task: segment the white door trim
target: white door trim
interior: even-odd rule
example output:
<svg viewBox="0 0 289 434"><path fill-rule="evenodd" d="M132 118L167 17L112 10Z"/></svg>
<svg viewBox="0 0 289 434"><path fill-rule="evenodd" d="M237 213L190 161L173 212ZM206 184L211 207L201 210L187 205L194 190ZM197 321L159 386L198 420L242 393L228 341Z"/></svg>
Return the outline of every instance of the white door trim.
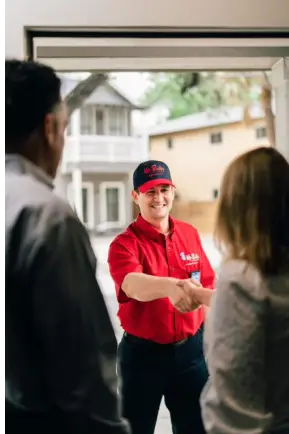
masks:
<svg viewBox="0 0 289 434"><path fill-rule="evenodd" d="M101 227L106 227L107 229L116 228L121 228L125 226L125 186L123 182L119 181L115 182L104 182L100 183L100 223ZM115 222L108 222L107 219L106 191L106 190L110 188L117 188L119 192L119 220Z"/></svg>
<svg viewBox="0 0 289 434"><path fill-rule="evenodd" d="M82 223L89 229L94 229L95 226L94 221L94 186L93 182L89 181L91 182L82 182L82 189L86 189L87 191L87 205L88 209L87 211L88 221ZM73 185L71 181L68 185L67 190L67 197L72 206L74 206L73 201Z"/></svg>
<svg viewBox="0 0 289 434"><path fill-rule="evenodd" d="M241 38L215 36L208 38L199 37L187 38L137 38L133 37L104 38L94 37L81 38L75 37L33 37L33 44L34 50L33 55L34 59L49 65L58 71L80 71L107 70L115 71L182 70L269 70L282 58L288 56L288 38L271 38L269 34L266 38L259 37L253 38L245 36Z"/></svg>

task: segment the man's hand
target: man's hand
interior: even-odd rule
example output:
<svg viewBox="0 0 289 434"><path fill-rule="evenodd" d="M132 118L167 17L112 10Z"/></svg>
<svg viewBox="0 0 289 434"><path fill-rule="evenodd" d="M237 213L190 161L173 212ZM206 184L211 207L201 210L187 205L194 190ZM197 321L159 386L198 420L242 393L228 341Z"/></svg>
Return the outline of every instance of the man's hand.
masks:
<svg viewBox="0 0 289 434"><path fill-rule="evenodd" d="M186 312L190 312L200 307L200 303L195 299L194 292L191 288L187 288L187 290L185 290L185 286L186 280L181 280L176 283L176 284L169 298L172 304L175 308L181 312L185 313Z"/></svg>
<svg viewBox="0 0 289 434"><path fill-rule="evenodd" d="M199 305L203 305L209 307L211 302L211 297L213 293L214 292L210 289L209 289L202 287L200 283L193 279L188 279L184 281L182 282L184 282L182 286L183 287L183 291L187 293L187 295L193 297L198 304L199 302Z"/></svg>

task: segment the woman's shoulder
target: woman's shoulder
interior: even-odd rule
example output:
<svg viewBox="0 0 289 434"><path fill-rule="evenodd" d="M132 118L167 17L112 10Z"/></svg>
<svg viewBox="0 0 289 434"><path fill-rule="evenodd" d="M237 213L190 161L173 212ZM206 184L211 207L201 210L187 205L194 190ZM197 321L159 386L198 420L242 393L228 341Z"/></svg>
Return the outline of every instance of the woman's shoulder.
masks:
<svg viewBox="0 0 289 434"><path fill-rule="evenodd" d="M266 284L264 279L259 270L251 264L244 260L234 259L229 259L231 260L224 261L221 266L217 283L217 287L224 288L234 288L240 292L240 290L243 294L247 293L251 297L259 299L263 299L266 298Z"/></svg>
<svg viewBox="0 0 289 434"><path fill-rule="evenodd" d="M261 280L261 274L257 268L245 260L237 259L228 259L221 264L219 272L219 276L224 278L236 280L241 279L239 280L244 280L248 279L250 280L254 279Z"/></svg>

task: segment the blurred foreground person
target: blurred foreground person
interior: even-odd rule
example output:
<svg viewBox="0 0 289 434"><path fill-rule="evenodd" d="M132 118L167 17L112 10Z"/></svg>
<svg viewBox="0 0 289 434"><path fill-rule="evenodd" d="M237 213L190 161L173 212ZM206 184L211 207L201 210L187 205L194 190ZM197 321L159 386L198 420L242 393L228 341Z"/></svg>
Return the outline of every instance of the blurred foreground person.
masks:
<svg viewBox="0 0 289 434"><path fill-rule="evenodd" d="M96 270L96 260L86 231L68 204L54 194L52 182L62 155L67 117L66 108L60 97L60 80L51 68L32 62L7 60L5 65L6 157L6 318L6 433L80 433L120 434L128 433L127 426L120 416L119 403L117 395L116 359L117 343L105 304L95 276Z"/></svg>
<svg viewBox="0 0 289 434"><path fill-rule="evenodd" d="M224 255L224 259L205 330L205 346L210 377L203 391L201 400L204 423L208 434L259 434L264 433L289 434L289 233L289 164L274 148L259 148L240 156L229 166L222 183L216 227L216 239Z"/></svg>

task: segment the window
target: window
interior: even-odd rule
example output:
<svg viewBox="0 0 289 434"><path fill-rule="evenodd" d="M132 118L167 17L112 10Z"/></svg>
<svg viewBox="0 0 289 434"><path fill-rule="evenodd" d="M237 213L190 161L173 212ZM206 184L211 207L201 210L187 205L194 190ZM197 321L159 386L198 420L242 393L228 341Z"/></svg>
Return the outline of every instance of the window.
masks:
<svg viewBox="0 0 289 434"><path fill-rule="evenodd" d="M119 108L118 112L119 124L119 135L124 136L128 135L127 134L128 129L127 128L127 110L123 108Z"/></svg>
<svg viewBox="0 0 289 434"><path fill-rule="evenodd" d="M216 133L212 133L210 136L210 142L211 144L215 144L222 143L222 133L220 132Z"/></svg>
<svg viewBox="0 0 289 434"><path fill-rule="evenodd" d="M94 229L94 186L92 182L82 182L82 186L81 190L82 196L82 222L90 229ZM67 185L67 197L68 201L72 207L77 212L75 204L75 196L76 192L74 190L75 187L72 182Z"/></svg>
<svg viewBox="0 0 289 434"><path fill-rule="evenodd" d="M216 199L218 198L219 194L219 190L217 189L213 189L213 198Z"/></svg>
<svg viewBox="0 0 289 434"><path fill-rule="evenodd" d="M94 187L92 182L83 182L82 185L82 213L83 223L91 230L94 226Z"/></svg>
<svg viewBox="0 0 289 434"><path fill-rule="evenodd" d="M117 228L125 226L125 185L121 182L102 182L100 185L100 223L103 224L108 228Z"/></svg>
<svg viewBox="0 0 289 434"><path fill-rule="evenodd" d="M88 192L87 188L82 187L82 213L83 221L86 225L88 222Z"/></svg>
<svg viewBox="0 0 289 434"><path fill-rule="evenodd" d="M173 140L170 136L167 140L167 147L168 149L172 149L173 147Z"/></svg>
<svg viewBox="0 0 289 434"><path fill-rule="evenodd" d="M96 134L99 135L104 135L104 114L103 110L97 109L95 109L95 116Z"/></svg>
<svg viewBox="0 0 289 434"><path fill-rule="evenodd" d="M267 131L266 127L258 127L258 129L257 127L255 131L256 137L257 139L266 138L267 136Z"/></svg>
<svg viewBox="0 0 289 434"><path fill-rule="evenodd" d="M119 221L119 189L117 188L107 188L106 191L106 201L107 217L107 221L110 222L115 222Z"/></svg>
<svg viewBox="0 0 289 434"><path fill-rule="evenodd" d="M93 107L89 105L81 107L80 112L80 134L85 135L89 135L94 134L93 127Z"/></svg>
<svg viewBox="0 0 289 434"><path fill-rule="evenodd" d="M108 109L109 127L109 135L114 136L123 136L127 135L127 110L124 108L116 107L112 107Z"/></svg>

